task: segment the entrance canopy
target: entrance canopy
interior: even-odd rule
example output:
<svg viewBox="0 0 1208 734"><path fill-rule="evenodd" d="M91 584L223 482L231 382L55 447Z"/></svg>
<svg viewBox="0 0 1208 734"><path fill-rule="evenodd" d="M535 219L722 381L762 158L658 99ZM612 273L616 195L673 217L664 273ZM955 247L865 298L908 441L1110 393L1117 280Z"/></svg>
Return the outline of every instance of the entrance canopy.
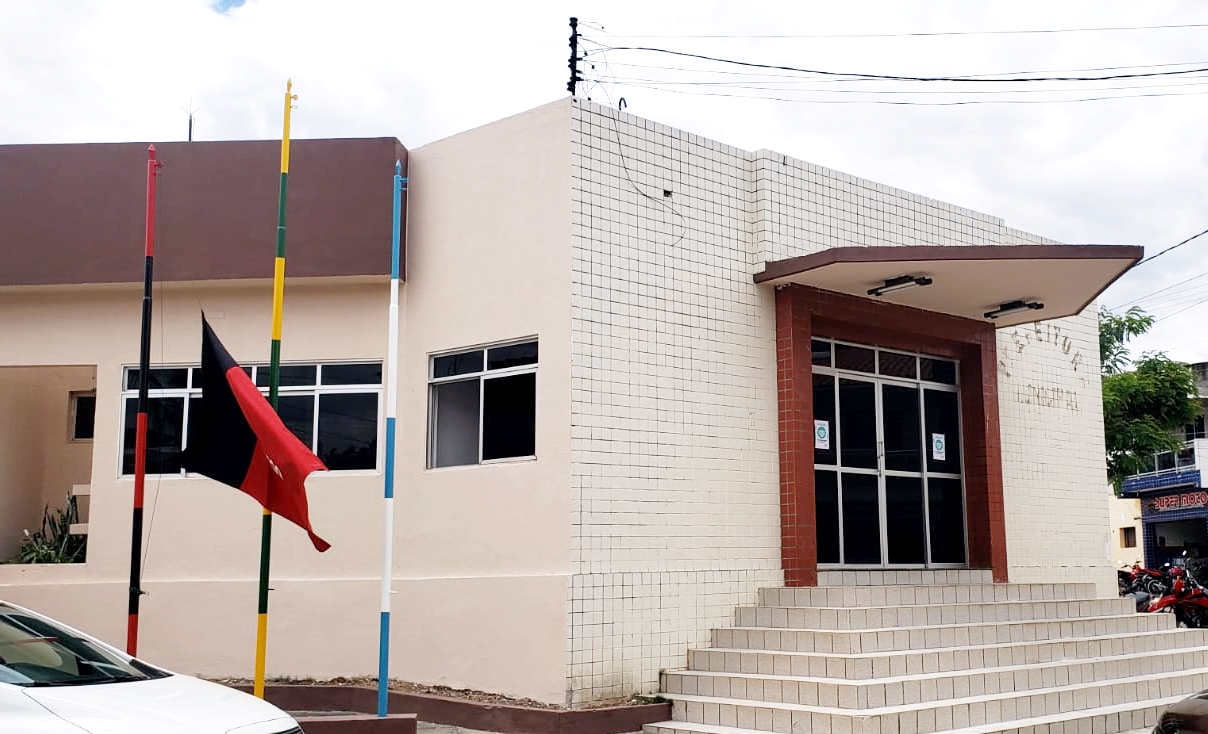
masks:
<svg viewBox="0 0 1208 734"><path fill-rule="evenodd" d="M904 246L838 247L808 255L765 263L765 269L754 277L756 283L775 285L797 284L987 322L1001 328L1078 314L1143 256L1143 248L1136 246L1096 245L991 245L983 246Z"/></svg>

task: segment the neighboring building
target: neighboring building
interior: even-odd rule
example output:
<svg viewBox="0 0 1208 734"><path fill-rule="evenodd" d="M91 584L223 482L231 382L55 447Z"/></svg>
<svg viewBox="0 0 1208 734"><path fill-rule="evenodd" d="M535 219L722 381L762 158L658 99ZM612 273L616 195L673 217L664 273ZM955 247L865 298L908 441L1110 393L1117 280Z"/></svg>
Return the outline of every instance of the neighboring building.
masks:
<svg viewBox="0 0 1208 734"><path fill-rule="evenodd" d="M396 356L400 366L393 671L399 678L572 704L658 690L660 670L677 668L765 587L898 582L1026 583L987 600L1064 599L1067 594L1116 596L1103 530L1108 521L1095 297L1142 256L1139 247L1062 245L1009 227L1000 219L766 151L749 152L570 98L407 152L394 140L294 141L284 335L289 422L334 470L309 480L312 523L333 548L320 556L296 527L275 529L268 674L318 677L373 674L376 663L383 362ZM0 146L0 416L1 544L10 553L44 501L88 485L88 561L74 566L0 566L0 596L33 605L120 642L124 628L131 494L130 370L137 362L144 145ZM249 367L268 360L275 143L165 143L154 323L156 477L149 484L142 651L182 671L225 676L250 674L260 513L242 493L178 471L199 351L202 307L232 354ZM385 354L391 172L396 155L408 166L407 253L399 355ZM96 394L90 467L77 463L80 444L66 442L73 393ZM854 594L823 606L855 605Z"/></svg>
<svg viewBox="0 0 1208 734"><path fill-rule="evenodd" d="M1144 562L1142 545L1141 502L1134 498L1112 496L1109 501L1109 514L1111 531L1112 561L1118 567L1122 565L1130 566L1138 562ZM1109 485L1108 492L1112 491Z"/></svg>
<svg viewBox="0 0 1208 734"><path fill-rule="evenodd" d="M1185 443L1179 450L1154 454L1148 470L1125 479L1121 487L1121 497L1139 500L1143 536L1142 549L1136 555L1143 558L1147 566L1158 567L1186 553L1189 558L1208 559L1208 492L1204 491L1208 486L1204 473L1208 466L1208 441L1205 434L1205 418L1202 413L1194 423L1185 428L1181 437ZM1196 377L1198 398L1202 409L1208 408L1208 363L1201 362L1189 365Z"/></svg>

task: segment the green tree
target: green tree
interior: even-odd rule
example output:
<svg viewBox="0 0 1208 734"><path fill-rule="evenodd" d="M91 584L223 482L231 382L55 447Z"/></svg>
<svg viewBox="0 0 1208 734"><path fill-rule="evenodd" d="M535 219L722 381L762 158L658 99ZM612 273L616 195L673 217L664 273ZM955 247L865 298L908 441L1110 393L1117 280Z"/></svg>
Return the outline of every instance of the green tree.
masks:
<svg viewBox="0 0 1208 734"><path fill-rule="evenodd" d="M1118 492L1124 478L1148 469L1147 462L1154 453L1177 450L1182 444L1181 430L1198 416L1201 410L1196 394L1195 376L1188 365L1171 360L1162 353L1143 353L1139 359L1132 361L1127 345L1128 340L1144 333L1154 324L1154 318L1135 307L1120 316L1101 308L1099 314L1103 403L1108 475Z"/></svg>

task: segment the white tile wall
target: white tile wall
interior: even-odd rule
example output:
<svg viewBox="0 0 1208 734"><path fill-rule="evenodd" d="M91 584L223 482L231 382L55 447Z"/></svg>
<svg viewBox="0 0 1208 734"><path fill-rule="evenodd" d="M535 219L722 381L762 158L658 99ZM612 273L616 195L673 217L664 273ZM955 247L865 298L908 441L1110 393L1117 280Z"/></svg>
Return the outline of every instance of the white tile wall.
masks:
<svg viewBox="0 0 1208 734"><path fill-rule="evenodd" d="M734 605L755 603L757 587L781 583L773 293L751 282L765 262L836 246L902 244L983 244L1052 242L1005 227L999 219L766 151L750 153L582 100L574 100L572 143L572 578L569 584L568 701L574 703L656 690L658 669L683 666L687 647L707 643L709 627L729 623ZM1004 474L1012 581L1051 580L1054 563L1068 563L1071 581L1107 565L1102 562L1106 515L1093 309L1082 315L1040 326L1051 338L1032 337L1024 353L1010 353L1017 328L999 335ZM1016 399L1035 387L1038 398L1031 404Z"/></svg>

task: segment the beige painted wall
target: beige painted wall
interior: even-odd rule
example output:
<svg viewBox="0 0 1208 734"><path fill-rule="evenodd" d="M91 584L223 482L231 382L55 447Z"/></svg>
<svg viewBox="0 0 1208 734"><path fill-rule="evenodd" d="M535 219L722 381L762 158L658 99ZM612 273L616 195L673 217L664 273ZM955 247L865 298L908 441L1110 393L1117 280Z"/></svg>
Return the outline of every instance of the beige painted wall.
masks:
<svg viewBox="0 0 1208 734"><path fill-rule="evenodd" d="M474 675L497 678L487 690L505 690L560 704L565 698L567 580L570 572L570 134L569 105L556 103L409 151L409 279L403 293L402 368L400 379L400 450L410 461L400 480L410 488L411 509L399 516L400 525L417 546L399 555L401 564L414 565L411 553L421 553L428 561L414 571L433 578L431 587L456 598L470 588L478 590L461 611L442 622L463 631L444 640L431 633L441 621L433 608L422 627L403 632L433 651L433 661L451 652L475 658ZM538 339L536 461L424 470L427 356L432 353L527 337ZM521 624L508 626L507 617L523 614Z"/></svg>
<svg viewBox="0 0 1208 734"><path fill-rule="evenodd" d="M44 466L43 462L45 435L41 428L42 387L36 370L0 370L0 451L0 560L8 560L14 556L20 544L23 529L34 527L40 516Z"/></svg>
<svg viewBox="0 0 1208 734"><path fill-rule="evenodd" d="M1117 566L1121 564L1130 565L1139 560L1144 565L1144 543L1142 529L1140 499L1117 497L1112 494L1110 485L1107 489L1109 497L1109 519L1111 536L1110 543L1112 551L1112 563ZM1121 544L1122 536L1121 528L1133 527L1137 544L1133 547L1127 548Z"/></svg>
<svg viewBox="0 0 1208 734"><path fill-rule="evenodd" d="M40 526L44 507L56 509L64 506L68 492L73 484L88 484L91 472L92 445L90 441L70 441L69 396L72 391L86 391L95 388L92 366L53 366L48 367L14 367L0 368L0 455L0 561L11 559L16 554L24 529L35 530ZM80 503L86 513L87 499Z"/></svg>
<svg viewBox="0 0 1208 734"><path fill-rule="evenodd" d="M565 266L524 255L550 197L535 196L528 212L514 211L513 228L480 229L472 212L428 212L434 186L447 201L475 179L465 206L478 212L493 197L510 213L519 198L512 177L565 194L566 158L524 168L525 150L480 166L452 145L413 157L411 273L427 287L404 290L395 556L394 677L495 691L556 702L564 698L567 429L566 305L569 299ZM119 477L120 390L123 365L137 364L139 295L134 288L0 290L0 318L5 343L0 366L95 362L98 397L89 560L79 568L0 566L0 597L35 606L123 646L132 480ZM140 654L183 672L251 676L260 514L250 497L204 478L151 478L147 484L145 589ZM374 471L314 475L308 483L312 522L333 547L318 555L300 531L282 520L274 525L269 675L363 675L376 673L382 477ZM543 360L539 374L538 461L440 471L424 469L427 351L525 335L539 335ZM199 359L201 307L235 358L248 364L268 358L271 283L171 284L156 289L152 355L155 364L196 364ZM283 341L284 362L385 357L387 285L382 279L287 283ZM505 312L492 306L524 286L531 297ZM31 447L0 440L0 461L10 461ZM448 217L467 225L465 233L432 223ZM514 669L482 661L522 659L531 664ZM498 253L493 262L476 253L486 241ZM467 263L481 263L477 283L466 277ZM565 240L566 219L546 233ZM541 278L546 288L527 289L527 277ZM539 128L533 135L547 145L551 136ZM37 461L26 469L33 475L46 468Z"/></svg>

